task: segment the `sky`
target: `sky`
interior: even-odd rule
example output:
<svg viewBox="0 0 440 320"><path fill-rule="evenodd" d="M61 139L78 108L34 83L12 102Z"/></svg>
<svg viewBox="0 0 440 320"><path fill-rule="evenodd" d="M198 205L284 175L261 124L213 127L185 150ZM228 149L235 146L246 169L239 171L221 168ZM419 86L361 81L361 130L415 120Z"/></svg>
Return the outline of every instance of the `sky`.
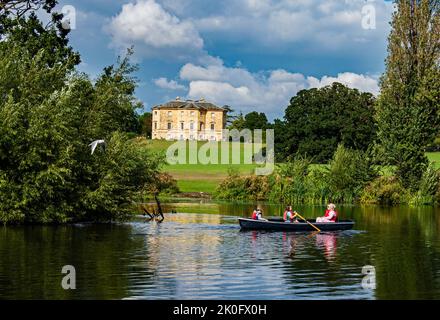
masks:
<svg viewBox="0 0 440 320"><path fill-rule="evenodd" d="M74 18L70 35L70 44L81 54L82 62L78 67L80 71L88 73L94 80L104 67L115 63L118 55L123 55L129 47L134 46L133 61L140 66L136 76L139 80L136 97L144 103L144 111L149 111L154 106L179 97L183 99L204 99L220 106L229 105L237 112L247 113L251 111L265 112L269 119L281 118L291 98L300 90L328 85L337 80L350 87L375 94L379 91L378 80L383 71L393 6L391 2L382 0L111 0L60 0L57 9Z"/></svg>

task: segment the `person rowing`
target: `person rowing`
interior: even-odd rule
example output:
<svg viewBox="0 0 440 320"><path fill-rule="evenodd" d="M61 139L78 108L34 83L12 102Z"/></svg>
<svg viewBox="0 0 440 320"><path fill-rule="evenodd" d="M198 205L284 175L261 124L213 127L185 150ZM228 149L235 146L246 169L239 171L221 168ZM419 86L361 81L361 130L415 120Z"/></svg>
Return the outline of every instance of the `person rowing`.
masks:
<svg viewBox="0 0 440 320"><path fill-rule="evenodd" d="M286 222L292 223L293 222L299 222L294 218L297 216L296 211L293 211L291 206L287 206L284 212L283 216L283 220Z"/></svg>
<svg viewBox="0 0 440 320"><path fill-rule="evenodd" d="M338 214L336 210L336 206L332 203L330 203L329 205L328 203L327 209L325 212L325 213L324 217L318 217L316 220L317 223L332 223L336 222Z"/></svg>

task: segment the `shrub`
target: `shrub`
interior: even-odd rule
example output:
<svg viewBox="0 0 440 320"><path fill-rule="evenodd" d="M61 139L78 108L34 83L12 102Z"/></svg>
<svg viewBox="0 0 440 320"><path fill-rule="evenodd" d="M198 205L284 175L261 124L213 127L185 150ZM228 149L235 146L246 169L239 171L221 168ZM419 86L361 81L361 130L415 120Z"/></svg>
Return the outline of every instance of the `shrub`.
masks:
<svg viewBox="0 0 440 320"><path fill-rule="evenodd" d="M394 176L380 176L368 184L364 189L361 195L361 203L368 204L374 204L393 205L402 203L406 202L409 196L408 192L404 188L399 180Z"/></svg>
<svg viewBox="0 0 440 320"><path fill-rule="evenodd" d="M366 152L359 151L345 148L343 145L339 145L330 164L328 173L329 189L331 197L331 201L338 202L351 202L358 198L365 186L373 179L378 176L378 172L373 165L372 161Z"/></svg>
<svg viewBox="0 0 440 320"><path fill-rule="evenodd" d="M411 199L411 204L433 204L437 202L439 198L438 192L439 188L439 177L440 179L439 171L435 167L433 163L429 163L421 178L419 185L419 189Z"/></svg>
<svg viewBox="0 0 440 320"><path fill-rule="evenodd" d="M275 175L273 188L270 191L269 199L277 201L281 201L287 203L294 203L303 202L307 191L307 177L309 172L310 160L300 156L296 156L296 157L278 166Z"/></svg>
<svg viewBox="0 0 440 320"><path fill-rule="evenodd" d="M215 198L229 200L266 200L270 190L270 179L266 176L240 176L238 172L233 170L229 170L227 178L222 181L216 189L214 196Z"/></svg>

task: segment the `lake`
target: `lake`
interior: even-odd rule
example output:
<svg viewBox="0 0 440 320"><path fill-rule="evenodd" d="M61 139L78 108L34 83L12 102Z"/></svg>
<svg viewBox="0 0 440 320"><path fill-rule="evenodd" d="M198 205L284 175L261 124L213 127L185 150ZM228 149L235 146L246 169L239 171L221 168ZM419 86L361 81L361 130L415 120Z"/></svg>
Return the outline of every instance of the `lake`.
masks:
<svg viewBox="0 0 440 320"><path fill-rule="evenodd" d="M353 230L318 234L251 231L240 231L236 218L249 215L254 205L194 200L178 200L164 204L166 211L176 210L178 214L167 214L164 223L146 222L140 217L131 222L114 224L80 224L60 226L36 226L0 227L0 299L309 299L440 299L440 208L426 207L414 207L342 206L338 208L341 218L354 219L356 223ZM64 290L60 284L64 276L61 272L63 265L74 265L76 273L76 290ZM296 210L304 216L315 217L323 214L325 206L295 206ZM281 216L283 208L277 205L259 203L266 216ZM360 285L367 275L361 272L364 266L374 266L375 281L369 281L370 286Z"/></svg>

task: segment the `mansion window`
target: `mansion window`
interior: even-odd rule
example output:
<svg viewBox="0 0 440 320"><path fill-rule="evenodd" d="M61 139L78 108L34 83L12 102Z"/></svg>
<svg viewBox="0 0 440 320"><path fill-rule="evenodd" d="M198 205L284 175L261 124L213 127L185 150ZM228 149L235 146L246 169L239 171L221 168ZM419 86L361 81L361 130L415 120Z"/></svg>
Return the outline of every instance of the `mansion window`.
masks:
<svg viewBox="0 0 440 320"><path fill-rule="evenodd" d="M169 122L167 124L167 129L170 130L172 129L172 124L173 123Z"/></svg>
<svg viewBox="0 0 440 320"><path fill-rule="evenodd" d="M180 124L181 130L184 130L184 122L181 122Z"/></svg>
<svg viewBox="0 0 440 320"><path fill-rule="evenodd" d="M211 114L211 118L214 119L215 117L215 113L213 111Z"/></svg>
<svg viewBox="0 0 440 320"><path fill-rule="evenodd" d="M172 111L168 111L168 117L171 117L172 115Z"/></svg>
<svg viewBox="0 0 440 320"><path fill-rule="evenodd" d="M215 127L214 123L211 123L211 130L214 130L215 128Z"/></svg>
<svg viewBox="0 0 440 320"><path fill-rule="evenodd" d="M154 129L157 129L157 122L154 122Z"/></svg>
<svg viewBox="0 0 440 320"><path fill-rule="evenodd" d="M194 128L194 122L191 122L190 125L190 130L193 130Z"/></svg>
<svg viewBox="0 0 440 320"><path fill-rule="evenodd" d="M191 111L190 114L192 116L194 116L195 112L194 114L194 111Z"/></svg>

